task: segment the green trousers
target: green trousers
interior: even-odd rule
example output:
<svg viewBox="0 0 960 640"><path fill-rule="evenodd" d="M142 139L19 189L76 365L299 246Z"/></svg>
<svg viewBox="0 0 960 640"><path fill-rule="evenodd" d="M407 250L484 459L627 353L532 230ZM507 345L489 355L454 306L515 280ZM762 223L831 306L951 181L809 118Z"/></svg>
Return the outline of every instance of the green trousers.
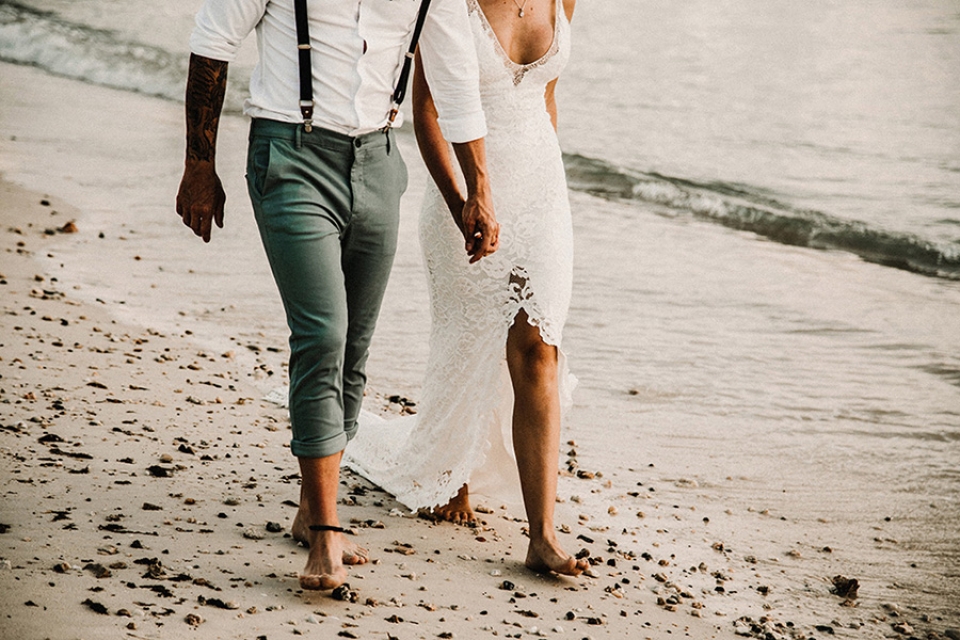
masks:
<svg viewBox="0 0 960 640"><path fill-rule="evenodd" d="M364 368L396 248L400 198L407 184L407 171L390 130L353 137L314 127L308 134L302 126L255 118L251 125L247 164L247 184L262 241L283 304L290 333L289 404L293 435L290 448L296 457L321 458L341 452L355 433L366 380Z"/></svg>

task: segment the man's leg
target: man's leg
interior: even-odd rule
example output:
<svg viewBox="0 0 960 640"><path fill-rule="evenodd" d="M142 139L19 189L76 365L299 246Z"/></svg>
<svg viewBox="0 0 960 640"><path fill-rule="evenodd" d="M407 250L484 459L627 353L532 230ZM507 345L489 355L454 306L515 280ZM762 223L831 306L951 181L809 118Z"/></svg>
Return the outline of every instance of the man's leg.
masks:
<svg viewBox="0 0 960 640"><path fill-rule="evenodd" d="M344 552L356 563L366 559L349 551L349 546L339 532L310 530L311 525L339 526L336 510L340 458L347 439L343 427L342 371L348 324L347 297L341 265L341 238L351 203L349 178L353 155L348 139L334 136L319 143L320 134L301 138L295 127L255 120L248 162L248 185L263 243L283 302L290 331L290 411L293 434L290 451L299 459L302 477L300 509L294 523L294 535L310 545L310 554L301 578L301 586L308 589L328 589L341 585L347 575L342 563Z"/></svg>
<svg viewBox="0 0 960 640"><path fill-rule="evenodd" d="M298 457L301 474L301 501L297 518L310 522L339 526L336 506L340 464L342 452L321 458ZM301 588L315 590L334 589L345 582L347 575L342 559L344 555L343 534L333 531L311 531L308 527L305 533L310 549L308 559L299 579Z"/></svg>
<svg viewBox="0 0 960 640"><path fill-rule="evenodd" d="M353 193L352 216L342 242L342 267L346 289L349 323L344 357L343 384L344 428L349 439L356 433L356 420L361 407L366 379L365 364L396 250L400 198L407 185L407 173L392 133L377 133L363 136L355 150L355 159L351 179Z"/></svg>
<svg viewBox="0 0 960 640"><path fill-rule="evenodd" d="M396 249L400 197L406 185L406 171L394 142L377 133L353 141L354 160L351 172L352 212L341 238L341 262L348 320L342 365L342 411L344 434L349 439L355 432L366 380L364 368ZM359 564L367 562L367 551L336 533L308 530L309 523L338 524L336 505L341 450L338 455L317 459L300 457L302 484L300 508L294 526L294 535L304 537L312 550L299 584L306 589L329 589L341 585L347 576L342 563Z"/></svg>

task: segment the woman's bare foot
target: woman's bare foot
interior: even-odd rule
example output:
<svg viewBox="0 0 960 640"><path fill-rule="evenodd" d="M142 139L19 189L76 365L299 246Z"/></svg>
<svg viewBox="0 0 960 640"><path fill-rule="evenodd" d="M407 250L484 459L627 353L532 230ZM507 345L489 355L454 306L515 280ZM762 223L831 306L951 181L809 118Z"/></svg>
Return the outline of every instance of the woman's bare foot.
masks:
<svg viewBox="0 0 960 640"><path fill-rule="evenodd" d="M335 533L340 539L340 546L342 550L342 563L348 565L359 565L367 563L369 559L369 553L367 549L351 541L343 533ZM297 514L291 527L291 534L294 540L309 548L312 532L308 529L312 519L301 509Z"/></svg>
<svg viewBox="0 0 960 640"><path fill-rule="evenodd" d="M556 539L549 540L543 539L535 540L531 539L525 562L526 567L538 573L553 573L570 576L577 576L589 568L588 562L584 559L577 559L564 552L560 547Z"/></svg>
<svg viewBox="0 0 960 640"><path fill-rule="evenodd" d="M463 526L475 527L477 523L475 515L470 505L469 500L468 486L465 483L459 490L456 496L445 505L433 508L432 513L436 519L448 521Z"/></svg>
<svg viewBox="0 0 960 640"><path fill-rule="evenodd" d="M347 577L347 571L343 563L342 558L345 552L342 547L343 534L338 531L313 531L308 528L309 554L305 568L299 575L299 585L306 590L328 590L337 588L344 583Z"/></svg>

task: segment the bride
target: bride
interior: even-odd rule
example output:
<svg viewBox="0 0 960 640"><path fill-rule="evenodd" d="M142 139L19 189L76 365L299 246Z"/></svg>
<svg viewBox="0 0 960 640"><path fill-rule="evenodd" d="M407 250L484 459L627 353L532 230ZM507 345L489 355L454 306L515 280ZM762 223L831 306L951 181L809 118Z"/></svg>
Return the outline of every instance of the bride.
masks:
<svg viewBox="0 0 960 640"><path fill-rule="evenodd" d="M464 239L459 223L464 198L447 143L442 138L429 88L418 64L413 83L413 107L418 144L433 181L428 187L420 219L420 239L428 271L432 321L429 360L418 415L363 425L346 454L346 464L388 491L409 508L432 508L437 517L463 524L474 522L470 493L508 502L519 484L528 521L530 540L525 565L534 571L576 575L587 569L586 561L573 558L560 547L553 522L557 485L561 409L567 407L574 382L559 346L570 300L572 277L572 225L560 148L556 135L557 113L555 95L556 81L569 56L571 18L576 0L466 0L480 65L481 93L488 126L487 163L496 214L500 225L499 250L472 264L463 253Z"/></svg>

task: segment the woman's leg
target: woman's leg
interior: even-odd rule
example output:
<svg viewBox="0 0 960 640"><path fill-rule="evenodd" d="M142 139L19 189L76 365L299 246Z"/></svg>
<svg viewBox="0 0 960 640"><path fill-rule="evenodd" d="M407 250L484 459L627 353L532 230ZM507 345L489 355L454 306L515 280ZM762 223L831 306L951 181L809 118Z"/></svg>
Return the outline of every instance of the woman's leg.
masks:
<svg viewBox="0 0 960 640"><path fill-rule="evenodd" d="M561 548L554 529L554 507L556 502L560 429L560 413L558 383L558 356L557 347L544 343L538 328L530 325L525 311L521 310L509 332L507 342L507 360L515 396L513 418L513 439L525 508L529 525L530 543L525 563L528 568L540 572L554 572L567 575L577 575L587 568L586 561L573 558Z"/></svg>

